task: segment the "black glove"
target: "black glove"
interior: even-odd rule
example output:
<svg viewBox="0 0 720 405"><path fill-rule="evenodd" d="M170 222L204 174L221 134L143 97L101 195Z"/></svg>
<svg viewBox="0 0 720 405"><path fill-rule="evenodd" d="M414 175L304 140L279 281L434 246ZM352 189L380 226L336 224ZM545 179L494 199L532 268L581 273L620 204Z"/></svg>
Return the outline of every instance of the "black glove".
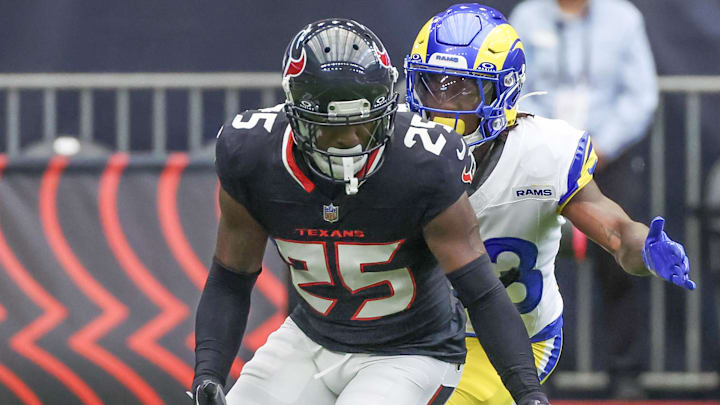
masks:
<svg viewBox="0 0 720 405"><path fill-rule="evenodd" d="M201 381L194 389L192 397L194 400L195 405L227 405L221 384L213 379L208 378Z"/></svg>
<svg viewBox="0 0 720 405"><path fill-rule="evenodd" d="M545 394L541 392L533 392L535 393L528 394L522 397L517 403L517 405L550 405L549 401Z"/></svg>

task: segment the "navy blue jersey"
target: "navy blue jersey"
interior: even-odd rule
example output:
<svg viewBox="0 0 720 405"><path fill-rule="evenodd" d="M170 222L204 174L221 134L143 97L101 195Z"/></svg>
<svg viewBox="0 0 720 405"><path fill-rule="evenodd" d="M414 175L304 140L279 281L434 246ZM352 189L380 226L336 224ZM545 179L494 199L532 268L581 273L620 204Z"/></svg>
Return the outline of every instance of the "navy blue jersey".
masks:
<svg viewBox="0 0 720 405"><path fill-rule="evenodd" d="M421 354L452 362L464 362L464 310L451 294L447 280L423 238L423 226L460 198L471 179L471 158L460 136L410 113L398 111L391 141L385 147L382 167L362 183L356 195L346 196L344 188L313 176L301 154L294 145L288 120L279 108L245 112L226 125L218 136L216 152L216 169L224 190L247 209L274 240L281 256L289 265L294 287L302 299L290 316L311 339L333 351L387 354Z"/></svg>

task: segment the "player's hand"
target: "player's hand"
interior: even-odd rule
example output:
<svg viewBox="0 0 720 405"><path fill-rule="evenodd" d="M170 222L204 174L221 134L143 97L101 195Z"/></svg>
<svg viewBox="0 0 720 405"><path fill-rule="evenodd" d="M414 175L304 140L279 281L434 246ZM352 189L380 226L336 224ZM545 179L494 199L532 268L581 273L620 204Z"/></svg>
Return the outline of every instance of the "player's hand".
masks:
<svg viewBox="0 0 720 405"><path fill-rule="evenodd" d="M642 251L642 257L645 264L651 272L660 277L681 287L691 290L695 289L696 285L693 281L689 279L689 260L682 245L670 239L663 230L665 220L661 217L655 217L650 225L649 233L645 241L644 247Z"/></svg>
<svg viewBox="0 0 720 405"><path fill-rule="evenodd" d="M193 393L188 393L194 400L195 405L227 405L222 387L218 382L211 379L205 379L195 387Z"/></svg>
<svg viewBox="0 0 720 405"><path fill-rule="evenodd" d="M517 405L551 405L544 393L540 392L535 392L537 393L528 394L522 397L517 403Z"/></svg>

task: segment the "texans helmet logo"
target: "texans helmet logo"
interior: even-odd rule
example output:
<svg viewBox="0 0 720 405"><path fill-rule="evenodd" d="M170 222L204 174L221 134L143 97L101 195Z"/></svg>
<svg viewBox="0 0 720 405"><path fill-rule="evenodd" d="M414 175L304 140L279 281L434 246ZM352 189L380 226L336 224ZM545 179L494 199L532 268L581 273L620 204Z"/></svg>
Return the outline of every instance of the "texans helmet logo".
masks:
<svg viewBox="0 0 720 405"><path fill-rule="evenodd" d="M465 167L464 166L463 171L461 175L461 179L463 183L471 184L473 180L473 174L475 170L475 162L474 157L472 160L469 168Z"/></svg>
<svg viewBox="0 0 720 405"><path fill-rule="evenodd" d="M290 57L283 73L283 77L295 77L300 75L304 71L306 64L306 53L304 48L303 48L299 59L295 59Z"/></svg>
<svg viewBox="0 0 720 405"><path fill-rule="evenodd" d="M375 51L381 63L386 67L391 67L390 59L386 50L384 50L380 51L376 46Z"/></svg>
<svg viewBox="0 0 720 405"><path fill-rule="evenodd" d="M311 31L312 25L310 24L296 35L286 51L284 61L283 77L295 77L300 75L305 70L306 64L306 52L303 45L306 36Z"/></svg>

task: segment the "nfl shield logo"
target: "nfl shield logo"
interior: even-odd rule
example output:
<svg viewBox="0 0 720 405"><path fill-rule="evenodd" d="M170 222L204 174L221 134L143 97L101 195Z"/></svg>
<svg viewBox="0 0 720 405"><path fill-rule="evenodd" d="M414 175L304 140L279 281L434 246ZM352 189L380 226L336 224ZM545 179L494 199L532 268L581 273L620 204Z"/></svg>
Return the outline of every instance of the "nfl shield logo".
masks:
<svg viewBox="0 0 720 405"><path fill-rule="evenodd" d="M339 217L339 206L334 206L332 203L328 205L323 205L323 216L324 220L328 222L333 223L337 221Z"/></svg>

